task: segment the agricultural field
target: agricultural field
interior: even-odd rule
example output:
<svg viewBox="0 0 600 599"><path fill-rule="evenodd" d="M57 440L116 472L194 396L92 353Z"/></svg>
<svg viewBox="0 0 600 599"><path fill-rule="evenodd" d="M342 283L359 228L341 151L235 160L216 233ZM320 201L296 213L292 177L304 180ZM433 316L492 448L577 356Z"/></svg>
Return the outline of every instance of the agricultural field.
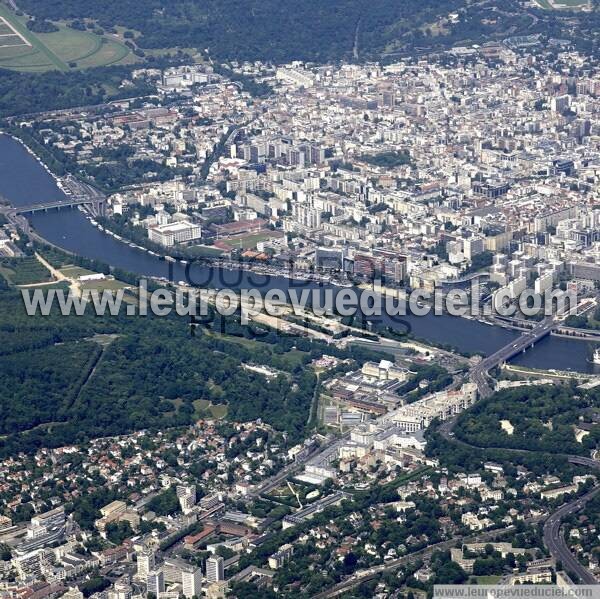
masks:
<svg viewBox="0 0 600 599"><path fill-rule="evenodd" d="M25 25L26 17L18 17L4 6L0 5L0 68L29 72L40 72L56 69L64 71L99 66L106 66L118 63L130 58L130 49L117 40L99 36L91 32L72 29L64 25L59 25L59 31L48 33L32 33Z"/></svg>

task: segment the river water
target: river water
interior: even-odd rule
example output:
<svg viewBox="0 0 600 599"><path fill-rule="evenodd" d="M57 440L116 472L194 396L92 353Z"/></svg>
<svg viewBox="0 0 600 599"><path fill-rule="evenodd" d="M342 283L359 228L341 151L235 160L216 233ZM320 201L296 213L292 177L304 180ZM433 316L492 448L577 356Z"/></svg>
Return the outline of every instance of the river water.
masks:
<svg viewBox="0 0 600 599"><path fill-rule="evenodd" d="M185 265L168 263L117 240L93 226L78 209L63 209L36 213L29 220L40 235L56 245L83 256L101 260L116 267L141 275L171 278L175 281L186 280L203 287L220 288L256 288L264 290L278 288L286 291L291 287L320 287L316 283L294 282L282 277L265 276L243 271L234 271L193 265L186 276ZM20 143L5 135L0 135L0 194L15 206L55 201L65 197L52 177ZM423 317L409 316L404 319L409 322L415 336L424 340L451 345L465 352L480 352L488 354L505 345L517 336L517 332L462 318L430 315ZM585 371L592 372L600 370L589 362L590 346L587 342L553 337L548 337L526 352L513 359L513 363L536 368ZM385 317L382 322L401 330L405 327ZM334 295L340 288L332 287Z"/></svg>

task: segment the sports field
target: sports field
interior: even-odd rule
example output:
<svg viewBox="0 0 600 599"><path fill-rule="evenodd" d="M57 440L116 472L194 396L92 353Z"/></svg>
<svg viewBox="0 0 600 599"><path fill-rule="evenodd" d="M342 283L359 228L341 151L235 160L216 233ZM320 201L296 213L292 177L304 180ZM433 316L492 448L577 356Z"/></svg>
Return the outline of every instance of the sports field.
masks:
<svg viewBox="0 0 600 599"><path fill-rule="evenodd" d="M0 67L27 72L40 72L55 69L66 70L115 64L125 59L130 53L129 48L117 40L101 37L89 31L80 31L61 25L59 31L48 33L33 33L25 25L26 17L18 17L6 7L0 4Z"/></svg>
<svg viewBox="0 0 600 599"><path fill-rule="evenodd" d="M281 237L281 235L269 230L266 230L258 233L252 233L245 235L241 235L236 237L224 238L219 239L220 242L229 246L233 249L251 249L256 248L257 243L271 239Z"/></svg>

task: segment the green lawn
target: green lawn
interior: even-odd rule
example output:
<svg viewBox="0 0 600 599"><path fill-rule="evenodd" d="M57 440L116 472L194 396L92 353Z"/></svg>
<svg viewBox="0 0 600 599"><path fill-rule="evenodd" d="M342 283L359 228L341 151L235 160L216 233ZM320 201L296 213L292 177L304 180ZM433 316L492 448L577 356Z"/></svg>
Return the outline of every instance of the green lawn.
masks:
<svg viewBox="0 0 600 599"><path fill-rule="evenodd" d="M23 41L21 37L15 34L3 34L0 40L0 47L12 47L21 45L22 46L24 45Z"/></svg>
<svg viewBox="0 0 600 599"><path fill-rule="evenodd" d="M12 276L14 276L15 272L14 270L6 266L3 266L1 262L0 265L0 276L5 279L4 280L10 284L12 284Z"/></svg>
<svg viewBox="0 0 600 599"><path fill-rule="evenodd" d="M129 48L113 40L102 38L98 49L93 53L76 61L79 68L87 68L97 66L108 66L120 62L130 55Z"/></svg>
<svg viewBox="0 0 600 599"><path fill-rule="evenodd" d="M299 365L303 364L303 359L306 355L306 353L299 350L293 349L281 355L282 358L289 367L291 371L292 370Z"/></svg>
<svg viewBox="0 0 600 599"><path fill-rule="evenodd" d="M226 417L227 411L227 405L222 404L214 405L206 400L195 400L193 403L195 409L197 417L205 417L205 413L207 410L214 419L222 419Z"/></svg>
<svg viewBox="0 0 600 599"><path fill-rule="evenodd" d="M51 33L42 34L38 34L39 39L52 51L66 63L79 60L94 55L99 49L103 39L92 33L61 27L59 31Z"/></svg>
<svg viewBox="0 0 600 599"><path fill-rule="evenodd" d="M61 290L68 294L69 288L69 284L65 281L51 281L53 282L40 283L29 288L32 289L41 289L45 291L52 289Z"/></svg>
<svg viewBox="0 0 600 599"><path fill-rule="evenodd" d="M60 268L60 272L65 276L69 278L77 278L81 276L87 275L94 274L94 272L90 270L81 267L70 265Z"/></svg>
<svg viewBox="0 0 600 599"><path fill-rule="evenodd" d="M32 57L36 65L46 63L51 68L56 68L60 70L68 70L67 64L59 57L41 42L37 36L28 30L24 23L15 16L6 6L0 5L0 15L9 22L12 27L18 32L31 44L33 52ZM0 65L4 66L1 58L2 54L0 52ZM9 64L5 65L10 68Z"/></svg>
<svg viewBox="0 0 600 599"><path fill-rule="evenodd" d="M223 251L217 248L209 246L192 246L186 249L194 256L201 257L217 257L222 255Z"/></svg>
<svg viewBox="0 0 600 599"><path fill-rule="evenodd" d="M259 348L273 352L273 347L268 344L262 343L253 339L248 339L244 337L239 337L232 335L222 334L218 334L219 337L225 340L236 343L245 347L249 350L255 350ZM286 367L291 371L296 367L303 364L303 359L307 353L296 349L292 349L282 354L278 354L281 359L284 363L284 367ZM214 334L216 333L205 332L205 334Z"/></svg>
<svg viewBox="0 0 600 599"><path fill-rule="evenodd" d="M94 289L100 292L104 290L115 291L126 288L130 286L120 281L112 279L106 279L102 280L84 282L81 286L82 289Z"/></svg>
<svg viewBox="0 0 600 599"><path fill-rule="evenodd" d="M33 33L26 28L26 17L18 17L6 7L0 4L0 16L4 17L32 46L22 45L0 48L0 68L5 68L30 72L40 72L55 69L65 70L109 65L122 61L131 54L129 48L117 40L99 36L91 32L72 29L64 25L59 25L59 31L50 33Z"/></svg>

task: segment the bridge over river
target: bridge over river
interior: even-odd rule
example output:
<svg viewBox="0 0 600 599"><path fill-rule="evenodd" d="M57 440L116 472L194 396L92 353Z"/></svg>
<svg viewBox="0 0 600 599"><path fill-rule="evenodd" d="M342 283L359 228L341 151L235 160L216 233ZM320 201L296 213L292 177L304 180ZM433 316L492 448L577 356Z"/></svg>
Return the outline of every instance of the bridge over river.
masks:
<svg viewBox="0 0 600 599"><path fill-rule="evenodd" d="M103 214L104 208L104 198L97 196L92 197L88 196L75 196L73 197L67 197L63 200L59 200L50 202L42 202L14 207L9 211L15 214L32 214L38 212L56 209L69 208L80 206L88 206L93 214L98 215Z"/></svg>
<svg viewBox="0 0 600 599"><path fill-rule="evenodd" d="M531 347L537 342L551 333L555 326L554 318L549 317L537 324L531 329L523 332L520 337L483 359L471 369L469 375L471 380L477 385L480 397L488 397L493 391L489 383L488 372L493 368L509 360L513 357Z"/></svg>

